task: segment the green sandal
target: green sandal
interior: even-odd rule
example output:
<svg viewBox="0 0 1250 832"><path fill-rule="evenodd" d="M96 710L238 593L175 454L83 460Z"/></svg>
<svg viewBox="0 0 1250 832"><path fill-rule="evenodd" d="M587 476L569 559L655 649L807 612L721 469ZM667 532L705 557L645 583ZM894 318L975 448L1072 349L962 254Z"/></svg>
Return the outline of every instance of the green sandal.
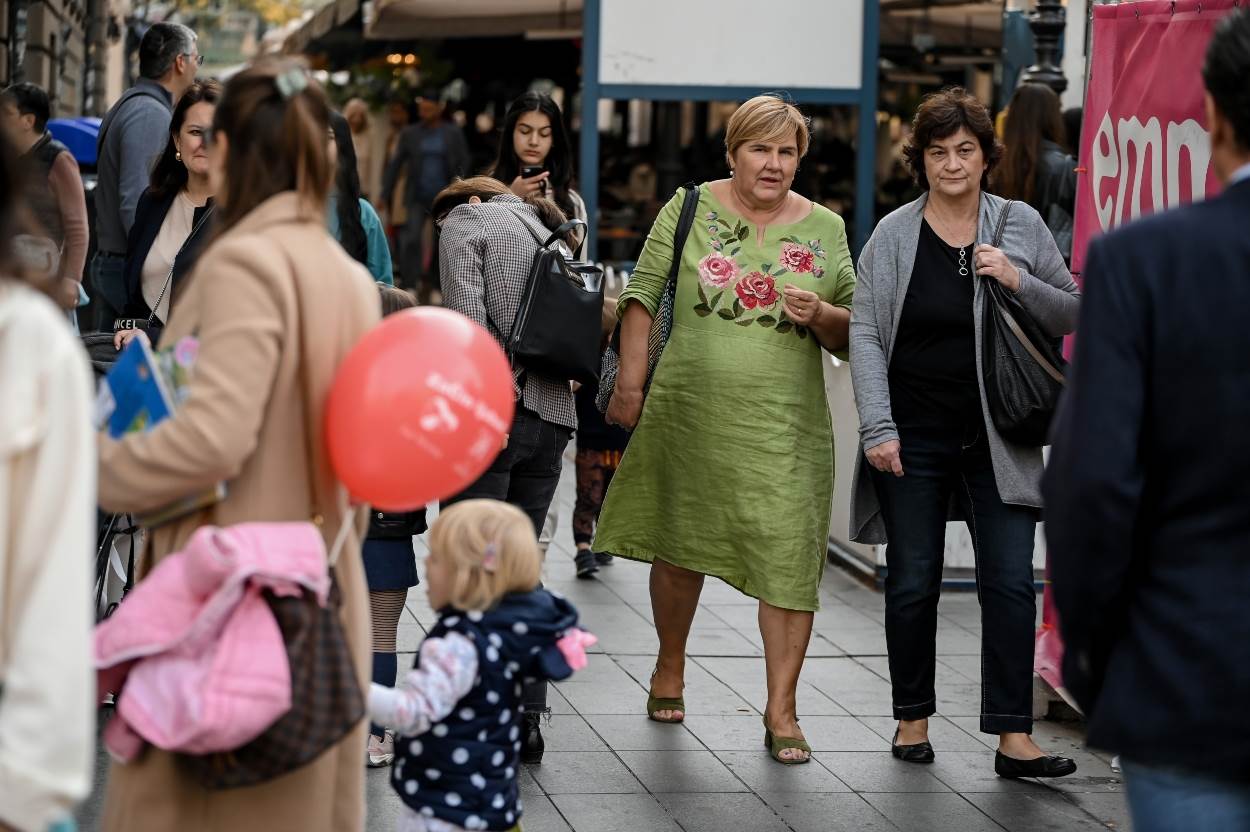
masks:
<svg viewBox="0 0 1250 832"><path fill-rule="evenodd" d="M662 723L679 724L684 721L685 708L683 695L675 698L656 697L649 689L647 703L647 715L650 720ZM657 717L656 713L663 710L683 712L681 717L672 717L665 719ZM651 676L651 683L654 679L657 670Z"/></svg>
<svg viewBox="0 0 1250 832"><path fill-rule="evenodd" d="M669 698L657 697L649 693L647 701L647 715L650 720L662 723L680 723L684 721L685 708L684 703L684 697ZM661 718L656 715L658 711L682 711L682 717Z"/></svg>
<svg viewBox="0 0 1250 832"><path fill-rule="evenodd" d="M771 757L776 761L784 765L796 765L810 762L812 750L810 746L806 741L795 738L774 735L767 725L766 719L764 719L765 732L764 743L768 749ZM806 752L806 757L799 759L788 759L781 756L781 752L789 749L796 749Z"/></svg>

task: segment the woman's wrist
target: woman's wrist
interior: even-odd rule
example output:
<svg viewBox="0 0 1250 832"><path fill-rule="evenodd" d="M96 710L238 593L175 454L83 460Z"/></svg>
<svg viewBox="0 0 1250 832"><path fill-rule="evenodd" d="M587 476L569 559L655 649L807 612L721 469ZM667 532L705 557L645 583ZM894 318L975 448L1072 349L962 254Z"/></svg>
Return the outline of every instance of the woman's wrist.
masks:
<svg viewBox="0 0 1250 832"><path fill-rule="evenodd" d="M631 381L624 380L619 375L613 389L613 395L625 399L642 396L642 385Z"/></svg>

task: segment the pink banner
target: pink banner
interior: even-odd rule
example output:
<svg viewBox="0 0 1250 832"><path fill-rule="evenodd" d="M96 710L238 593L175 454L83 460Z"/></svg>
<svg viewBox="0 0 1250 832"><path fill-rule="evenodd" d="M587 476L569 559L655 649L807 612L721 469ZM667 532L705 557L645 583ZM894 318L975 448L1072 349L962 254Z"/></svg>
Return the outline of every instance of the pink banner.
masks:
<svg viewBox="0 0 1250 832"><path fill-rule="evenodd" d="M1218 187L1210 166L1209 138L1205 125L1201 71L1204 53L1216 22L1234 7L1235 0L1151 0L1094 7L1092 50L1080 146L1080 170L1074 227L1073 272L1081 272L1089 239L1135 218L1212 195Z"/></svg>
<svg viewBox="0 0 1250 832"><path fill-rule="evenodd" d="M1241 0L1149 0L1095 6L1081 141L1071 270L1080 282L1098 276L1081 274L1090 239L1134 219L1214 194L1219 186L1210 167L1209 136L1205 128L1204 93L1200 67L1215 24ZM1035 669L1050 687L1068 699L1060 677L1063 648L1048 584L1043 598L1043 621L1036 638Z"/></svg>

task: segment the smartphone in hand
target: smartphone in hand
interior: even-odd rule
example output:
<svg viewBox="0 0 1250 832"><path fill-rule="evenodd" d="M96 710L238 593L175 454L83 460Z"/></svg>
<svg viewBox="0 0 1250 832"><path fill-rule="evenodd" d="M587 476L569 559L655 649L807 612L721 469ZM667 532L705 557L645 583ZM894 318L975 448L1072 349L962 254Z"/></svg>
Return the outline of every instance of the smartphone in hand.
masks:
<svg viewBox="0 0 1250 832"><path fill-rule="evenodd" d="M544 167L540 165L531 165L527 166L523 166L520 171L520 177L527 179L538 176L544 172ZM542 192L544 196L547 194L547 183L545 181L541 183Z"/></svg>

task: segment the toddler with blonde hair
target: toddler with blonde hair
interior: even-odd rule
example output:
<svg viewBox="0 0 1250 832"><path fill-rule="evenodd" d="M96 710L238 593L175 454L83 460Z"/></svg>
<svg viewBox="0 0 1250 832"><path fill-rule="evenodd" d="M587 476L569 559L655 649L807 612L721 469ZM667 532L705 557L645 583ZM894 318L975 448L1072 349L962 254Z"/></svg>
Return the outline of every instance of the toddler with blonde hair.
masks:
<svg viewBox="0 0 1250 832"><path fill-rule="evenodd" d="M397 731L392 784L407 807L398 827L405 832L448 832L517 829L522 809L517 787L522 716L522 684L537 680L563 680L586 664L585 650L595 639L577 628L577 612L568 601L539 587L542 561L530 519L516 507L493 500L470 500L447 507L431 527L425 581L430 603L440 617L421 645L415 665L394 688L372 685L369 706L372 720Z"/></svg>

